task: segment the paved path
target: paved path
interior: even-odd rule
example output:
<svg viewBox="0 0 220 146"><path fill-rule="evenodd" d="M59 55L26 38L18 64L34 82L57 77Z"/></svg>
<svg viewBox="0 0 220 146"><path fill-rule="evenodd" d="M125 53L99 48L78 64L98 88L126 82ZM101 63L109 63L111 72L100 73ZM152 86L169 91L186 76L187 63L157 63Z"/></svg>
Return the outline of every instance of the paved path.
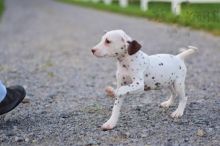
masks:
<svg viewBox="0 0 220 146"><path fill-rule="evenodd" d="M220 42L220 38L214 37L206 33L152 22L143 19L117 15L60 3L48 0L6 0L6 10L0 24L0 79L8 85L21 84L26 86L30 103L21 104L18 108L7 114L4 120L0 124L0 145L66 145L104 145L111 144L142 145L146 144L151 145L211 145L215 146L220 144ZM189 98L185 114L181 119L173 120L169 116L176 106L166 110L159 108L159 103L165 100L168 95L166 90L160 91L151 91L144 94L140 97L127 98L122 109L122 114L117 128L112 131L102 132L99 126L106 121L111 112L113 100L105 96L103 89L107 85L114 85L115 63L110 59L98 59L91 55L90 48L98 42L104 30L118 29L122 28L135 39L140 40L144 47L144 51L149 54L162 53L178 54L178 48L189 45L198 46L200 52L187 60L188 72L186 84L186 91ZM202 128L207 133L203 138L196 135L198 129Z"/></svg>

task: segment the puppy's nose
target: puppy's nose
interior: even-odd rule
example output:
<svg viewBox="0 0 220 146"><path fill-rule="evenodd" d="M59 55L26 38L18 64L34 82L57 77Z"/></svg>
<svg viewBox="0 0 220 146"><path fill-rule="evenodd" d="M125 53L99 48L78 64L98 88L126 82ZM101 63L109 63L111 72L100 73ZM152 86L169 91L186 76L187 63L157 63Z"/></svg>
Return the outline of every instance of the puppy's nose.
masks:
<svg viewBox="0 0 220 146"><path fill-rule="evenodd" d="M96 50L97 49L91 49L92 53L94 54Z"/></svg>

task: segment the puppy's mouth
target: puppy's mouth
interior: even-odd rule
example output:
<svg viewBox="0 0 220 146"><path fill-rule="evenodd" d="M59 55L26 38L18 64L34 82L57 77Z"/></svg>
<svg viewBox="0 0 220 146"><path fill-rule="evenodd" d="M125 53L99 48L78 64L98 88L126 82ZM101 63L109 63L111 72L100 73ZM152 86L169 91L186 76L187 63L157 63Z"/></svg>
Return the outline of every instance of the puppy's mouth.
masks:
<svg viewBox="0 0 220 146"><path fill-rule="evenodd" d="M93 55L97 57L98 58L108 57L106 56L108 55L101 55L94 53Z"/></svg>

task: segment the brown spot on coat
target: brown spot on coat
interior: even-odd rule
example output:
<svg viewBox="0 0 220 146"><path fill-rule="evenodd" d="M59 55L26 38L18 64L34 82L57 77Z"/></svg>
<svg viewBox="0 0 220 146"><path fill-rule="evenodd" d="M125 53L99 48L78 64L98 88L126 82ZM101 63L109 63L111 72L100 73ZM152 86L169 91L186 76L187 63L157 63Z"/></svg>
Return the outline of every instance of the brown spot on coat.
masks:
<svg viewBox="0 0 220 146"><path fill-rule="evenodd" d="M160 63L159 66L163 66L163 63Z"/></svg>
<svg viewBox="0 0 220 146"><path fill-rule="evenodd" d="M155 86L159 87L160 85L160 83L158 82L154 84L156 85Z"/></svg>
<svg viewBox="0 0 220 146"><path fill-rule="evenodd" d="M151 89L149 86L145 85L144 87L144 91L152 90Z"/></svg>

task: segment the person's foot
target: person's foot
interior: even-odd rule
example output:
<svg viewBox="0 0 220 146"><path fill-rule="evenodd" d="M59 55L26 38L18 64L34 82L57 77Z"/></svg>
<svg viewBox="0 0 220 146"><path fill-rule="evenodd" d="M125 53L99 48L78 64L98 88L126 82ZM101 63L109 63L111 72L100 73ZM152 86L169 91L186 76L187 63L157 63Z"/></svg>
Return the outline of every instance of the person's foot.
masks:
<svg viewBox="0 0 220 146"><path fill-rule="evenodd" d="M0 103L0 115L1 115L10 111L16 107L24 98L26 96L26 92L24 88L22 86L16 85L18 86L11 86L6 88L7 92L6 96Z"/></svg>

